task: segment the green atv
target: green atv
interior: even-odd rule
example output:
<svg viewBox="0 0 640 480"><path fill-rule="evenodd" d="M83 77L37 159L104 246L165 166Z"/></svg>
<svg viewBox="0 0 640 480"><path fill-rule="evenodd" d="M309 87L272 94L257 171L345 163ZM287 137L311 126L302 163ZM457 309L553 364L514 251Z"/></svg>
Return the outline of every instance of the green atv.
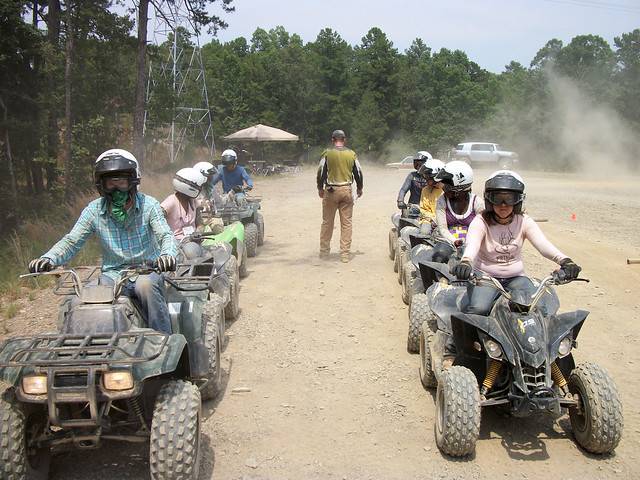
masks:
<svg viewBox="0 0 640 480"><path fill-rule="evenodd" d="M219 225L206 224L203 228L203 232L207 237L202 243L202 247L210 248L220 244L230 244L233 255L236 259L238 266L239 274L240 278L244 278L248 275L247 264L247 248L245 244L245 226L240 222L237 221L223 227ZM210 233L217 233L211 237Z"/></svg>
<svg viewBox="0 0 640 480"><path fill-rule="evenodd" d="M224 225L228 225L239 221L244 225L245 231L245 243L248 257L254 257L257 253L257 247L263 245L265 232L264 219L262 215L259 211L261 207L261 198L257 197L249 197L247 194L248 189L244 187L238 186L231 192L227 193L222 206L216 209L216 214L222 218Z"/></svg>
<svg viewBox="0 0 640 480"><path fill-rule="evenodd" d="M0 379L10 385L0 397L0 479L47 478L51 453L64 448L91 449L98 448L104 439L148 444L151 479L198 479L200 457L201 399L213 398L221 389L220 355L222 346L221 328L225 318L222 305L209 290L210 275L173 278L165 275L167 286L166 296L172 323L172 335L148 329L139 305L121 293L123 284L138 275L153 272L152 268L136 266L122 271L121 278L113 286L99 283L99 267L81 267L32 275L55 275L59 277L54 293L66 296L59 309L59 332L11 338L0 344ZM90 272L83 280L77 272Z"/></svg>

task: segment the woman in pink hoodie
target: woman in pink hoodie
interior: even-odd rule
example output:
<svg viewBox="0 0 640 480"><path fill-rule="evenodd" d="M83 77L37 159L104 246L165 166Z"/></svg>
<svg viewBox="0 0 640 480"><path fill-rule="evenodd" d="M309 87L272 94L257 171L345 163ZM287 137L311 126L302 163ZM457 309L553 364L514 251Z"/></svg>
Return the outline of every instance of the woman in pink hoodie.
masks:
<svg viewBox="0 0 640 480"><path fill-rule="evenodd" d="M575 279L581 270L570 258L555 247L545 236L533 219L524 213L523 206L525 185L520 175L510 170L500 170L492 174L485 183L485 210L472 221L467 232L465 252L461 262L453 268L454 275L463 280L469 279L473 270L478 270L498 279L506 290L535 290L531 281L525 274L522 256L522 249L525 239L529 240L540 254L560 265L567 279ZM469 303L464 312L487 316L499 294L495 288L469 284Z"/></svg>

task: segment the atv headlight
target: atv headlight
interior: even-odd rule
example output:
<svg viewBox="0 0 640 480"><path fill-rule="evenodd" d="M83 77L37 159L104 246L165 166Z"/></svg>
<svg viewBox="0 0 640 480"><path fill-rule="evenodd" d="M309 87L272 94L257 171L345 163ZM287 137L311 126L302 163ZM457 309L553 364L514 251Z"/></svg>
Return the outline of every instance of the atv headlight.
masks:
<svg viewBox="0 0 640 480"><path fill-rule="evenodd" d="M106 390L113 390L120 391L132 389L134 385L132 376L129 371L111 371L103 374L103 385Z"/></svg>
<svg viewBox="0 0 640 480"><path fill-rule="evenodd" d="M486 339L484 342L484 346L490 358L499 359L503 354L501 346L495 341L491 339Z"/></svg>
<svg viewBox="0 0 640 480"><path fill-rule="evenodd" d="M561 340L558 349L558 353L560 357L564 357L568 355L571 351L573 342L571 338L567 336Z"/></svg>
<svg viewBox="0 0 640 480"><path fill-rule="evenodd" d="M41 395L46 394L48 390L47 385L47 375L33 375L29 376L23 377L22 382L22 387L23 391L27 394L36 395Z"/></svg>

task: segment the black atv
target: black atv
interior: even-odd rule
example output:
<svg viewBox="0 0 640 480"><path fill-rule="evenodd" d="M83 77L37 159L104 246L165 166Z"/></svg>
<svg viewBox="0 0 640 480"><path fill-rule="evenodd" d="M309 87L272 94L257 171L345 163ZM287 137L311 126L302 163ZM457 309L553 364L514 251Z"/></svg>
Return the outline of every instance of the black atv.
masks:
<svg viewBox="0 0 640 480"><path fill-rule="evenodd" d="M518 291L508 293L496 279L484 275L471 280L476 284L493 286L501 295L488 316L461 313L467 303L466 286L450 277L450 286L439 282L432 285L427 292L431 309L425 314L420 341L420 377L424 387L431 388L437 385L435 433L437 445L443 453L453 456L466 456L474 451L479 432L482 407L501 406L508 408L513 416L524 417L544 413L558 418L564 409L568 411L575 439L580 446L590 453L603 454L612 452L620 442L623 426L622 406L615 383L603 368L593 363L575 365L572 351L588 313L582 310L558 314L559 300L551 286L569 283L560 270L537 282L536 292ZM447 336L451 336L456 348L454 365L443 370L442 363Z"/></svg>
<svg viewBox="0 0 640 480"><path fill-rule="evenodd" d="M247 195L249 188L238 186L232 191L227 194L221 206L216 209L216 214L222 218L224 225L229 225L236 221L241 222L244 226L244 240L248 257L254 257L257 253L257 247L263 245L265 232L264 219L262 215L259 211L261 207L261 198Z"/></svg>
<svg viewBox="0 0 640 480"><path fill-rule="evenodd" d="M407 287L407 294L409 298L409 307L408 314L409 324L407 342L407 352L412 353L419 353L421 331L425 316L430 310L430 299L425 293L434 283L443 283L447 286L453 278L449 273L452 267L461 260L464 250L464 245L456 247L456 251L451 255L447 264L432 261L435 243L433 239L424 241L416 237L416 245L412 250L411 264L409 268L411 275L411 282ZM453 286L462 286L462 291L466 291L466 282L462 285L454 283Z"/></svg>
<svg viewBox="0 0 640 480"><path fill-rule="evenodd" d="M403 239L402 232L407 227L420 227L420 209L418 205L408 205L408 208L402 210L401 216L397 218L398 222L396 229L397 235L394 252L394 272L398 272L398 283L402 284L403 265L407 259L408 252L410 248L409 242L406 236Z"/></svg>
<svg viewBox="0 0 640 480"><path fill-rule="evenodd" d="M410 305L413 295L417 293L424 293L425 289L422 280L419 269L419 262L432 261L433 249L436 243L435 236L431 233L427 234L423 233L416 227L404 228L402 236L406 238L409 243L409 249L407 255L407 259L402 269L403 273L402 278L402 299L405 304Z"/></svg>
<svg viewBox="0 0 640 480"><path fill-rule="evenodd" d="M31 275L57 275L59 279L54 292L66 296L59 308L59 333L26 336L7 339L0 347L0 378L11 386L0 396L0 470L2 478L47 478L51 452L63 448L95 449L104 439L149 444L151 479L197 479L200 461L201 399L212 398L221 388L220 355L224 312L219 302L208 303L210 275L165 278L167 284L166 297L170 313L173 333L169 335L149 329L138 303L121 294L123 284L139 275L153 272L149 267L134 267L124 270L114 286L99 283L99 267L85 268L86 278L81 281L79 268Z"/></svg>

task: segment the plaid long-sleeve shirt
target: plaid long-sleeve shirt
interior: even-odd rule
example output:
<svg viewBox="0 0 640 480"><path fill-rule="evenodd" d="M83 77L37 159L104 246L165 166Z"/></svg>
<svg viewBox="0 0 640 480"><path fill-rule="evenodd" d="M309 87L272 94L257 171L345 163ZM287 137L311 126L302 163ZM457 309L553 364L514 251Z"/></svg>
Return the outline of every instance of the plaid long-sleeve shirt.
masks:
<svg viewBox="0 0 640 480"><path fill-rule="evenodd" d="M177 256L177 245L158 201L152 197L137 192L134 203L124 224L114 218L108 208L108 202L104 197L93 201L84 209L72 230L42 256L51 259L55 265L65 264L77 253L92 234L96 233L102 248L102 272L113 278L117 278L120 270L129 265L136 265L152 261L162 254Z"/></svg>

